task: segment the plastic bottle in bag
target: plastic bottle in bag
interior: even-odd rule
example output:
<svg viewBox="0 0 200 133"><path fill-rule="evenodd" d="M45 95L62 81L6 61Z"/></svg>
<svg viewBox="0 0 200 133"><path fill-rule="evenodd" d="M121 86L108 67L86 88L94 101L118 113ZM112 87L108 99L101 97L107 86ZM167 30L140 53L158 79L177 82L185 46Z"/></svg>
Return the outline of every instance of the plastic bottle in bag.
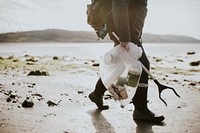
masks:
<svg viewBox="0 0 200 133"><path fill-rule="evenodd" d="M125 49L118 45L109 51L104 55L103 59L100 64L100 76L104 85L108 88L115 82L124 71L125 69L125 65L123 59L126 53Z"/></svg>
<svg viewBox="0 0 200 133"><path fill-rule="evenodd" d="M129 104L133 97L136 89L139 83L139 82L141 75L142 71L142 67L138 61L134 61L132 65L130 66L129 67L128 73L125 79L123 79L124 81L124 86L127 92L128 96L128 97L124 99L120 99L119 102L120 100L120 106L123 108L127 105ZM121 78L117 79L120 80L120 79ZM122 80L121 81L122 83Z"/></svg>

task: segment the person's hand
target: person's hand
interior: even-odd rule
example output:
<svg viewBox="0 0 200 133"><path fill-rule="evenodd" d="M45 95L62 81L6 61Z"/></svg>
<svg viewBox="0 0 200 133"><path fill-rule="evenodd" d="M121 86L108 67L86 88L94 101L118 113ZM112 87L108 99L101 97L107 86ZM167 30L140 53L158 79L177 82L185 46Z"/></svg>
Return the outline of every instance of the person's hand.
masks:
<svg viewBox="0 0 200 133"><path fill-rule="evenodd" d="M128 51L129 50L128 43L130 42L120 42L120 44L124 49Z"/></svg>

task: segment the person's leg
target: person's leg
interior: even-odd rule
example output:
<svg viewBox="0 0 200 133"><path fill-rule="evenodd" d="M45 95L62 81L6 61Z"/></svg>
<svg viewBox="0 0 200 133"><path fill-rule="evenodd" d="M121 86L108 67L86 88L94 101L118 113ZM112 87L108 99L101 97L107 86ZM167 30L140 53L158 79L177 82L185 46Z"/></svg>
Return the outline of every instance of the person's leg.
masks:
<svg viewBox="0 0 200 133"><path fill-rule="evenodd" d="M108 106L107 105L103 105L103 96L106 90L107 90L105 86L103 84L101 78L99 78L96 84L95 89L94 91L89 94L89 96L90 100L96 104L99 109L108 109Z"/></svg>
<svg viewBox="0 0 200 133"><path fill-rule="evenodd" d="M150 66L150 63L147 57L143 47L140 39L141 37L143 27L147 12L147 4L143 3L144 4L140 4L145 0L136 1L138 0L132 0L131 2L130 0L129 13L130 21L131 37L131 41L141 47L143 51L142 55L140 59L141 63L149 70ZM146 72L144 71L142 71L142 72L139 84L134 97L133 98L133 104L134 104L136 109L144 110L144 109L146 106L147 101L148 83L148 76Z"/></svg>
<svg viewBox="0 0 200 133"><path fill-rule="evenodd" d="M141 75L140 81L138 86L136 90L136 92L132 100L135 107L135 109L133 113L133 118L136 120L141 120L153 122L160 122L164 120L164 117L162 116L155 116L155 114L149 110L147 105L148 101L147 102L148 86L148 75L144 70ZM143 51L143 53L140 59L140 60L145 67L149 70L150 69L150 65L149 61L142 46L142 44L137 45L141 47L142 47Z"/></svg>
<svg viewBox="0 0 200 133"><path fill-rule="evenodd" d="M103 83L100 77L97 82L95 87L94 94L99 97L102 97L107 89L106 88Z"/></svg>
<svg viewBox="0 0 200 133"><path fill-rule="evenodd" d="M140 78L139 84L137 88L134 96L132 100L134 105L136 109L140 110L144 110L147 106L147 101L148 85L148 76L146 72L144 71L143 70ZM142 48L143 50L142 56L141 56L140 60L143 65L149 70L150 66L149 60L148 59L142 46L142 44L138 44L138 46Z"/></svg>
<svg viewBox="0 0 200 133"><path fill-rule="evenodd" d="M128 40L130 39L128 35L129 35L129 29L128 10L129 0L112 0L112 10L110 14L108 16L106 21L107 27L109 31L110 32L115 31L113 32L117 31L119 38L121 38L123 40ZM105 107L103 104L103 102L102 97L104 93L107 89L106 88L103 84L101 79L100 78L97 82L95 89L89 96L89 97L93 103L94 102L98 107L99 108ZM112 38L110 39L114 41L114 42L117 41ZM123 21L120 20L124 19L123 20ZM124 27L121 26L123 25ZM121 18L122 17L124 18Z"/></svg>
<svg viewBox="0 0 200 133"><path fill-rule="evenodd" d="M143 27L147 12L147 0L142 0L138 1L134 0L132 1L130 1L130 20L131 26L130 24L131 34L131 38L132 42L136 44L143 49L143 53L140 59L139 59L144 66L149 70L150 70L150 63L143 48L141 38L142 31ZM136 92L132 100L135 107L135 109L133 113L133 118L139 120L143 120L153 122L160 122L164 120L164 117L162 116L157 116L149 110L147 105L148 83L148 74L144 71L142 71L142 72L139 84L136 90Z"/></svg>
<svg viewBox="0 0 200 133"><path fill-rule="evenodd" d="M120 42L130 42L131 38L130 34L129 13L129 1L131 0L112 0L112 13L113 25L116 32Z"/></svg>

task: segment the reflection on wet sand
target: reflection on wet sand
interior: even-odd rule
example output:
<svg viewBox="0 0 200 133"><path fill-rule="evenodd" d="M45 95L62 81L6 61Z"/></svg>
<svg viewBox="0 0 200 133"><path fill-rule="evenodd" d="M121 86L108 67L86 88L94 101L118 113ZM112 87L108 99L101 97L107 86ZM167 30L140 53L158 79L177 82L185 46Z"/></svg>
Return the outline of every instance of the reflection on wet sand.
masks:
<svg viewBox="0 0 200 133"><path fill-rule="evenodd" d="M102 114L101 115L102 110L96 109L94 110L92 110L88 111L88 114L90 114L92 118L92 122L97 132L98 133L104 133L102 132L109 133L116 133L114 128L113 127Z"/></svg>
<svg viewBox="0 0 200 133"><path fill-rule="evenodd" d="M151 128L154 126L163 126L167 125L163 122L159 123L152 123L144 121L138 120L134 120L137 126L136 129L136 133L154 133L153 129Z"/></svg>
<svg viewBox="0 0 200 133"><path fill-rule="evenodd" d="M98 133L103 133L101 132L110 133L116 133L116 132L114 128L107 120L102 114L102 110L96 109L94 110L92 110L88 111L88 114L90 114L92 118L92 122L97 132ZM154 133L154 132L152 128L154 126L163 126L167 125L163 122L159 123L152 123L139 120L134 120L134 121L136 124L136 133Z"/></svg>

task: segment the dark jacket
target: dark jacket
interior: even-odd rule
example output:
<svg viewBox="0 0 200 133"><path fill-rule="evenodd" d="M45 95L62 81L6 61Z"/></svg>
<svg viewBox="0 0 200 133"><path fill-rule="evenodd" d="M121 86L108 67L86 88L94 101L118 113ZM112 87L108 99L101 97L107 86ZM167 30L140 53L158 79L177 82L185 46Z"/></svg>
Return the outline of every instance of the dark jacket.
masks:
<svg viewBox="0 0 200 133"><path fill-rule="evenodd" d="M141 37L145 19L146 18L147 10L147 0L112 0L112 11L108 17L107 21L107 25L110 32L115 32L118 36L121 42L132 42L136 44L140 44L141 42Z"/></svg>

